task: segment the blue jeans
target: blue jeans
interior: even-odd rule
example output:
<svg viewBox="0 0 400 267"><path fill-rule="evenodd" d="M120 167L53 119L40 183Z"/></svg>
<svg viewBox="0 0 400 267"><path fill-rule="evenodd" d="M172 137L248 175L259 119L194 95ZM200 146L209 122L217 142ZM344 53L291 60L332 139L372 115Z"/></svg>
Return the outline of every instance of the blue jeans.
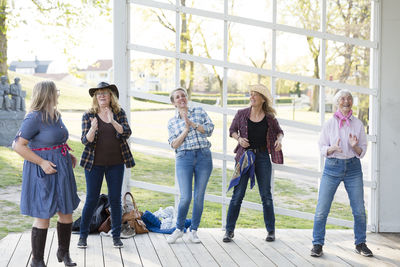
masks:
<svg viewBox="0 0 400 267"><path fill-rule="evenodd" d="M269 155L267 151L265 152L257 152L255 162L255 173L260 194L262 202L263 208L264 221L268 232L275 230L275 217L274 213L273 200L271 190L271 163ZM244 198L249 178L249 174L244 174L240 179L239 184L235 186L228 210L227 218L226 231L234 231L236 222L238 218L243 198Z"/></svg>
<svg viewBox="0 0 400 267"><path fill-rule="evenodd" d="M194 196L191 229L193 230L197 230L200 223L203 210L204 198L206 187L213 168L211 153L209 148L179 151L176 155L176 173L180 191L180 199L178 209L177 221L176 225L177 229L183 230L185 221L191 201L192 195L192 186L193 174L194 176Z"/></svg>
<svg viewBox="0 0 400 267"><path fill-rule="evenodd" d="M95 211L95 208L97 204L101 189L104 175L105 175L108 189L108 194L111 210L112 236L115 237L120 237L122 217L121 194L124 170L124 164L116 164L118 165L104 166L98 166L96 165L89 171L85 169L86 186L87 190L86 199L81 218L80 231L80 237L86 238L89 233L89 227L92 216Z"/></svg>
<svg viewBox="0 0 400 267"><path fill-rule="evenodd" d="M325 162L325 166L321 180L317 207L314 218L313 237L313 245L317 244L324 245L325 229L327 219L334 196L341 181L343 181L349 198L354 220L354 225L355 245L366 242L366 217L364 203L363 180L363 175L360 160L355 157L350 159L345 159L327 158Z"/></svg>

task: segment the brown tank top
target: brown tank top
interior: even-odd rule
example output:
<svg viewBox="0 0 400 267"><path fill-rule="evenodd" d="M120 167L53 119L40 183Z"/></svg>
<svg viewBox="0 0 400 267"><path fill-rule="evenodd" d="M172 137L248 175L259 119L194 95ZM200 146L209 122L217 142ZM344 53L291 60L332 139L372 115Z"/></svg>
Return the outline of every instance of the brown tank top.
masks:
<svg viewBox="0 0 400 267"><path fill-rule="evenodd" d="M120 140L115 137L117 133L115 129L111 123L106 123L102 121L100 117L96 115L98 122L97 138L95 152L94 165L107 166L113 165L122 164L123 162L122 154L120 144L121 144Z"/></svg>

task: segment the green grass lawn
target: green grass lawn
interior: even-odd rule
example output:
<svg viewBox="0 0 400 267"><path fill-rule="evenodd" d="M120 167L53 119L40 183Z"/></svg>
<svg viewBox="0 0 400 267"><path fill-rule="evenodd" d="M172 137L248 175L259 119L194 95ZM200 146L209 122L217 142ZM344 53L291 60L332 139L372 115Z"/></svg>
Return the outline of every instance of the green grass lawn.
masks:
<svg viewBox="0 0 400 267"><path fill-rule="evenodd" d="M135 152L134 155L137 165L131 169L133 179L172 187L174 183L174 159L148 155ZM275 206L314 213L316 205L316 188L299 187L291 180L276 178L274 198ZM10 148L0 147L0 188L21 184L21 177L23 161L20 156L13 152ZM7 201L1 201L0 209L2 216L0 223L0 238L4 237L8 232L18 232L31 228L32 218L19 214L19 207L14 203ZM174 205L174 196L169 194L155 192L137 188L132 188L132 192L140 209L154 212L160 208ZM221 227L221 204L206 201L203 215L200 227ZM242 209L237 224L237 228L264 228L262 212L248 209ZM276 215L276 228L297 228L301 229L312 228L313 221L305 220L286 216ZM214 168L207 189L207 194L221 195L222 173L221 168ZM331 216L348 220L352 220L350 206L334 202L331 209ZM76 166L75 173L78 191L84 193L86 189L83 167ZM244 200L261 203L257 185L252 190L248 189ZM82 152L83 146L77 141L68 141L74 153L79 159ZM103 184L102 193L107 193L107 188L105 182ZM80 210L73 215L75 219L80 216ZM344 228L339 226L328 225L327 228ZM52 227L57 219L52 218ZM228 178L232 173L228 171ZM232 189L227 195L232 194Z"/></svg>

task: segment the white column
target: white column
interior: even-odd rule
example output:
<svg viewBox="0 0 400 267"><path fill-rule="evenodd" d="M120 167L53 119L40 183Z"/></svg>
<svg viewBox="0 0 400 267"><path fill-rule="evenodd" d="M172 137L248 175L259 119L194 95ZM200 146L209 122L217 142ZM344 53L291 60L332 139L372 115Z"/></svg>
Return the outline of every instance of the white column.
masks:
<svg viewBox="0 0 400 267"><path fill-rule="evenodd" d="M400 110L400 52L399 48L400 38L399 32L400 26L400 1L396 0L386 0L381 2L381 32L380 53L381 57L380 78L380 107L378 135L379 148L378 152L379 156L379 180L378 190L379 194L378 207L378 232L400 232L400 179L399 175L400 151L400 122L399 118Z"/></svg>
<svg viewBox="0 0 400 267"><path fill-rule="evenodd" d="M118 88L119 92L119 102L121 106L126 112L129 122L130 120L130 99L129 95L130 87L130 51L127 49L130 38L129 37L129 4L125 1L114 1L113 8L113 42L114 46L113 57L114 82ZM130 191L129 181L131 169L125 169L124 179L122 191L123 195L126 191Z"/></svg>

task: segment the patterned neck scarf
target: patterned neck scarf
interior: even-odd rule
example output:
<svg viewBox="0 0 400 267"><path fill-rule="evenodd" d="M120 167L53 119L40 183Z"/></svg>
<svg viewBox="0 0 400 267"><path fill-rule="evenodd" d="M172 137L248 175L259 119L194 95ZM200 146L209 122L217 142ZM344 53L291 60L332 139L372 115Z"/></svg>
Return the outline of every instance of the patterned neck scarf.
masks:
<svg viewBox="0 0 400 267"><path fill-rule="evenodd" d="M350 110L350 112L346 115L348 116L344 116L338 109L334 114L335 117L339 119L339 130L342 127L344 122L346 122L347 125L350 126L350 120L349 120L352 115L352 110Z"/></svg>

